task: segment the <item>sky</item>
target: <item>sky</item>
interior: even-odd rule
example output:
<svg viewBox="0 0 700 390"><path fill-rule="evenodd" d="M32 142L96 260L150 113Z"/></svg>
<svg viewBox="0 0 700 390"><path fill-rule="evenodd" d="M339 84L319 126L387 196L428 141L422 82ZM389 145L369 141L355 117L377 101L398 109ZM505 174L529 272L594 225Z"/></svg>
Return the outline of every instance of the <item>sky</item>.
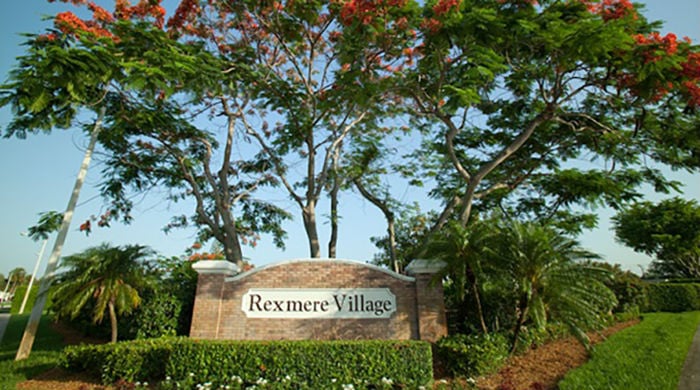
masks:
<svg viewBox="0 0 700 390"><path fill-rule="evenodd" d="M5 277L14 268L21 267L31 273L42 245L23 235L29 227L37 223L40 212L65 210L88 140L82 132L57 130L49 134L31 135L25 140L0 138L0 271ZM105 242L115 245L137 244L149 246L165 256L179 256L195 242L195 232L191 230L175 230L165 234L162 229L173 215L193 213L191 204L171 204L164 200L165 194L154 191L136 198L135 219L130 225L114 224L108 229L97 228L88 236L78 231L80 223L106 210L98 191L101 167L100 156L97 152L90 168L62 254L71 255ZM368 238L384 235L386 227L381 212L353 192L341 195L340 239L338 245L338 258L370 261L377 250ZM17 57L24 52L22 33L39 33L51 23L44 18L71 7L62 3L49 3L45 0L13 1L12 12L0 12L0 79L5 80ZM700 0L647 0L639 2L646 5L645 15L650 19L664 21L662 33L673 32L680 37L688 36L695 42L700 41ZM584 247L603 256L605 260L637 273L652 260L615 242L609 219L614 214L608 208L594 210L600 214L599 227L578 237ZM294 215L294 220L286 225L289 237L284 251L277 249L265 236L256 248L244 247L244 254L256 266L284 260L308 257L308 247L300 215L295 205L281 194L276 201ZM660 195L647 191L646 199L654 201L675 195L700 201L700 175L673 171L663 168L668 176L684 184L683 194ZM327 253L328 225L323 222L326 208L322 203L318 210L323 254ZM404 203L425 202L422 194L406 189L394 189ZM4 131L13 116L9 108L0 109L0 133ZM50 239L39 267L38 276L42 275L55 238L54 234Z"/></svg>

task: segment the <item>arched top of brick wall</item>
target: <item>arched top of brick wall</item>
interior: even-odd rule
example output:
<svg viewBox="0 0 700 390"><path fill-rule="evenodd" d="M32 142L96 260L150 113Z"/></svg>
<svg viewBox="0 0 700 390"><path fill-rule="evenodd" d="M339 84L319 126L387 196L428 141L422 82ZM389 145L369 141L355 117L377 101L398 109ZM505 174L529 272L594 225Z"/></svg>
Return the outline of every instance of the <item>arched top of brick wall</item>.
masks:
<svg viewBox="0 0 700 390"><path fill-rule="evenodd" d="M336 265L344 265L350 267L363 267L375 271L380 272L399 280L409 282L414 282L415 278L397 273L371 264L364 263L359 261L342 259L322 259L312 258L310 259L298 259L290 260L269 264L259 267L254 268L246 272L225 279L226 282L238 281L249 277L257 273L272 269L272 268L289 266L293 264L308 263L315 265L326 263Z"/></svg>

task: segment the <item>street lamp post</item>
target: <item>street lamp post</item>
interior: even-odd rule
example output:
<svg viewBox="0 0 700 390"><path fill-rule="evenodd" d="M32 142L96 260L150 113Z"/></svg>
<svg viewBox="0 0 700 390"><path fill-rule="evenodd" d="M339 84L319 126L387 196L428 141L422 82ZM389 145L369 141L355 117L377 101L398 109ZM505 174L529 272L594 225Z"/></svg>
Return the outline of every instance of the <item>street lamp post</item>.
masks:
<svg viewBox="0 0 700 390"><path fill-rule="evenodd" d="M19 310L19 314L23 314L29 296L41 261L48 241L48 238L44 240L42 246L37 258L30 280L29 284L25 293L21 306ZM26 235L23 232L22 235Z"/></svg>

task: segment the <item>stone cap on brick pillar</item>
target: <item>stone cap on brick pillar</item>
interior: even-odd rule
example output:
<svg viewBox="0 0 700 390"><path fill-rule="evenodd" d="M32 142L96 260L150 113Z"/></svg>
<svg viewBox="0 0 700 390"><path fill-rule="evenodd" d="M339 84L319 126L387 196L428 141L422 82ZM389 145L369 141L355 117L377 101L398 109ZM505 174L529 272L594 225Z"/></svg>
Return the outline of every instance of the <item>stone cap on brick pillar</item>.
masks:
<svg viewBox="0 0 700 390"><path fill-rule="evenodd" d="M437 260L417 259L412 261L406 266L405 270L409 275L424 274L434 274L438 272L444 268L447 264L445 262Z"/></svg>
<svg viewBox="0 0 700 390"><path fill-rule="evenodd" d="M235 263L224 260L200 260L192 265L192 267L198 274L202 274L232 276L240 272L239 267Z"/></svg>

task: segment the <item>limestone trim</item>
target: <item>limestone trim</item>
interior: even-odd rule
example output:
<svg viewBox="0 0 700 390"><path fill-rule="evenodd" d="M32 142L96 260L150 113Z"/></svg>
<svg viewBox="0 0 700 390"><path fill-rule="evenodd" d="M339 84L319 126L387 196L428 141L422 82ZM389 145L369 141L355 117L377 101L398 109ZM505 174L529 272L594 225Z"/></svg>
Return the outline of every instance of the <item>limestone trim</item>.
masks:
<svg viewBox="0 0 700 390"><path fill-rule="evenodd" d="M410 276L403 275L374 265L354 260L322 258L303 258L301 259L293 259L269 264L259 267L254 268L246 272L241 273L234 276L229 276L224 279L225 282L235 282L246 278L256 273L276 267L287 265L293 263L307 262L312 263L325 263L344 264L358 266L367 268L384 273L399 280L409 282L415 282L415 278Z"/></svg>
<svg viewBox="0 0 700 390"><path fill-rule="evenodd" d="M197 262L192 265L192 268L199 274L212 274L228 276L237 274L239 270L238 266L234 263L224 260L203 260Z"/></svg>

